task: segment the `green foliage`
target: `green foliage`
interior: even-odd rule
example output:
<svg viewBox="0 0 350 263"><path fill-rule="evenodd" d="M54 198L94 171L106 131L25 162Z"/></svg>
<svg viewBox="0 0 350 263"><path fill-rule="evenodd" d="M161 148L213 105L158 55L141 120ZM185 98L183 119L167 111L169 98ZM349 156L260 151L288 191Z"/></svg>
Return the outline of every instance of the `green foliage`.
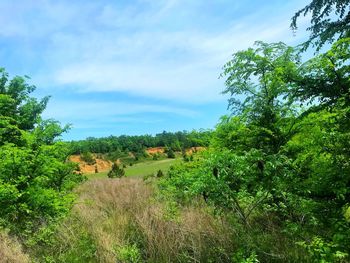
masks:
<svg viewBox="0 0 350 263"><path fill-rule="evenodd" d="M240 251L236 253L235 254L232 259L232 262L249 263L258 263L260 262L257 257L257 256L254 251L249 257L245 257L243 252L241 251Z"/></svg>
<svg viewBox="0 0 350 263"><path fill-rule="evenodd" d="M11 118L15 122L17 127L21 130L32 130L36 124L40 122L40 115L46 107L49 97L46 97L39 101L36 99L29 96L29 94L35 90L35 86L30 85L26 83L26 79L21 77L17 76L10 80L8 75L3 68L0 68L0 113L1 116Z"/></svg>
<svg viewBox="0 0 350 263"><path fill-rule="evenodd" d="M92 165L96 163L96 160L93 155L89 152L83 152L81 155L81 159L85 162L90 165Z"/></svg>
<svg viewBox="0 0 350 263"><path fill-rule="evenodd" d="M122 167L121 169L118 164L114 163L112 166L111 170L108 172L107 176L110 178L120 178L124 176L125 176L125 171Z"/></svg>
<svg viewBox="0 0 350 263"><path fill-rule="evenodd" d="M336 245L331 242L325 242L320 238L316 236L312 240L309 244L305 242L298 242L299 245L306 249L311 256L313 262L331 263L340 262L344 262L344 261L348 256L348 254L340 251L337 249L337 245Z"/></svg>
<svg viewBox="0 0 350 263"><path fill-rule="evenodd" d="M172 148L170 148L165 152L167 153L167 157L170 158L175 158L175 154Z"/></svg>
<svg viewBox="0 0 350 263"><path fill-rule="evenodd" d="M350 196L350 143L349 48L349 39L341 39L333 45L331 49L302 64L299 58L298 51L281 43L271 44L256 42L256 48L235 53L232 60L225 65L223 76L227 77L225 93L229 93L232 97L229 101L229 105L236 115L231 117L225 116L217 126L211 141L211 150L202 154L199 160L172 168L166 177L160 181L159 186L165 196L186 204L199 196L220 215L233 215L234 228L240 223L243 229L257 240L253 242L244 239L245 248L241 254L248 257L253 250L257 254L250 260L269 260L273 258L286 259L284 255L276 255L270 252L271 239L276 234L256 222L268 221L277 233L278 238L289 244L297 242L302 245L290 252L285 248L288 258L292 262L314 261L319 262L344 262L348 259L350 243L350 226L347 218ZM296 107L301 103L310 107L303 109Z"/></svg>
<svg viewBox="0 0 350 263"><path fill-rule="evenodd" d="M114 150L116 151L108 152L107 154L107 158L113 162L114 162L121 158L129 156L128 155L128 153L124 153L119 149Z"/></svg>
<svg viewBox="0 0 350 263"><path fill-rule="evenodd" d="M96 242L86 226L82 225L81 222L76 221L73 219L68 217L68 223L66 218L61 218L61 222L56 222L42 228L34 235L30 237L26 244L31 254L35 256L36 262L55 262L59 263L72 262L99 262L96 254L97 248ZM67 233L74 233L74 235L68 235ZM64 222L64 227L60 224Z"/></svg>
<svg viewBox="0 0 350 263"><path fill-rule="evenodd" d="M164 172L163 174L162 170L159 169L157 172L156 177L158 177L159 178L164 176Z"/></svg>
<svg viewBox="0 0 350 263"><path fill-rule="evenodd" d="M141 254L139 249L137 248L136 244L132 244L134 245L124 246L117 249L117 256L118 258L121 262L136 263L142 262Z"/></svg>
<svg viewBox="0 0 350 263"><path fill-rule="evenodd" d="M57 137L67 130L68 126L62 127L55 120L41 120L40 114L45 108L48 98L38 101L28 95L36 88L27 84L23 78L19 77L8 80L8 74L1 68L0 87L0 153L2 160L0 164L0 226L10 229L12 233L27 235L68 212L74 199L70 191L78 182L82 181L82 177L73 173L77 166L66 161L69 153L67 144L57 141Z"/></svg>
<svg viewBox="0 0 350 263"><path fill-rule="evenodd" d="M160 158L160 154L158 153L154 153L152 156L153 161L154 160L158 160Z"/></svg>
<svg viewBox="0 0 350 263"><path fill-rule="evenodd" d="M292 19L291 28L296 31L297 27L297 20L301 15L305 16L311 13L311 25L306 29L311 32L309 40L304 43L304 49L308 48L311 43L319 50L325 43L332 43L335 39L339 39L350 36L350 8L349 10L350 0L312 0L310 4L306 5L305 7L300 10L296 12Z"/></svg>
<svg viewBox="0 0 350 263"><path fill-rule="evenodd" d="M317 101L316 105L312 108L316 109L328 107L332 107L341 100L345 105L343 106L350 106L350 92L349 88L350 82L349 78L350 64L350 38L344 38L334 43L329 51L318 55L308 61L301 66L299 78L294 80L297 85L293 92L295 98L297 98L304 102L310 103L311 102Z"/></svg>
<svg viewBox="0 0 350 263"><path fill-rule="evenodd" d="M297 71L299 62L299 56L297 50L282 43L269 44L262 42L255 42L256 48L250 48L245 51L240 51L234 54L232 60L225 64L222 77L227 77L226 82L226 88L223 92L230 94L229 107L236 113L241 115L236 119L238 127L234 128L239 132L247 132L247 144L243 145L248 149L252 147L261 149L265 152L276 153L283 144L293 132L293 118L295 114L293 110L293 102L289 98L289 91L295 86L288 80L293 76L297 75ZM237 97L241 97L244 96L244 100L238 100ZM243 144L238 144L239 148Z"/></svg>
<svg viewBox="0 0 350 263"><path fill-rule="evenodd" d="M199 147L200 146L205 147L209 145L212 131L204 130L196 131L194 130L190 132L185 131L172 133L170 132L163 132L154 136L149 135L133 136L128 136L124 135L120 136L112 136L105 138L94 138L90 137L85 140L70 142L71 150L71 154L80 154L84 152L101 153L108 153L108 158L113 161L126 156L131 152L140 159L141 158L148 157L144 150L149 147L170 147L174 151L179 151L183 148ZM0 102L1 104L1 97Z"/></svg>

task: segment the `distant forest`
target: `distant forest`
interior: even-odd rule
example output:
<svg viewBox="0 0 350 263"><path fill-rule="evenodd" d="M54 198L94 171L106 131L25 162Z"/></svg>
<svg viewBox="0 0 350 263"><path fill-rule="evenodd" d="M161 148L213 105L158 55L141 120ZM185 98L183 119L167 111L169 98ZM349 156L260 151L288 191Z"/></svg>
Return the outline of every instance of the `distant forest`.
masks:
<svg viewBox="0 0 350 263"><path fill-rule="evenodd" d="M79 154L87 152L96 153L105 153L118 152L123 153L127 152L138 153L142 153L146 148L153 147L165 147L174 151L181 151L193 147L205 147L209 145L212 131L208 130L200 130L198 131L194 130L190 132L185 131L169 132L164 131L154 136L150 135L127 136L129 135L113 136L98 138L90 137L84 140L72 141L70 143L71 154Z"/></svg>

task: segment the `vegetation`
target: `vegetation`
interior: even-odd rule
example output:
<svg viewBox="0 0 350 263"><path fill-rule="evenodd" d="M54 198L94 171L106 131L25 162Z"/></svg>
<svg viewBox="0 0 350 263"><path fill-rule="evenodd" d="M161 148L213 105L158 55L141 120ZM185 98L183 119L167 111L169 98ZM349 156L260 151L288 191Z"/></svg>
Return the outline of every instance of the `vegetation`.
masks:
<svg viewBox="0 0 350 263"><path fill-rule="evenodd" d="M304 48L308 48L311 43L315 45L318 50L326 43L332 43L336 39L340 39L350 37L350 0L312 0L311 3L306 6L300 10L293 16L291 26L293 30L297 30L297 22L298 18L302 15L306 16L307 14L311 13L311 26L306 30L311 31L310 39L304 44Z"/></svg>
<svg viewBox="0 0 350 263"><path fill-rule="evenodd" d="M186 262L195 260L204 262L210 259L214 262L222 262L229 257L229 251L234 249L232 232L227 232L227 225L206 212L206 206L199 204L192 208L169 206L166 202L154 201L152 188L141 180L133 178L123 178L119 180L111 179L90 181L79 188L80 198L72 213L72 215L60 224L54 236L42 238L47 241L37 250L37 257L40 261L69 262L142 262L146 260L150 262Z"/></svg>
<svg viewBox="0 0 350 263"><path fill-rule="evenodd" d="M164 196L171 197L180 204L186 205L194 198L200 197L221 216L233 221L234 227L244 229L242 236L244 240L241 246L244 258L254 255L260 262L345 262L349 261L350 245L350 223L345 214L349 211L350 189L350 155L349 151L350 131L349 127L350 99L349 78L350 38L342 38L333 44L330 50L311 59L302 64L299 50L280 43L269 44L257 41L255 47L235 53L232 59L224 67L222 77L226 77L226 88L224 92L230 94L229 106L236 115L223 117L213 135L211 149L198 160L194 162L174 167L159 184ZM283 243L282 247L276 246L276 239Z"/></svg>
<svg viewBox="0 0 350 263"><path fill-rule="evenodd" d="M66 161L68 150L67 145L55 140L59 135L66 131L68 127L61 127L55 120L41 120L40 115L45 108L48 101L48 96L40 101L30 97L30 93L36 88L27 84L25 78L17 77L10 80L4 69L0 69L0 139L0 154L2 158L0 165L0 226L9 229L11 233L15 233L22 236L35 232L50 221L60 217L68 212L73 200L70 190L83 178L72 173L76 166Z"/></svg>
<svg viewBox="0 0 350 263"><path fill-rule="evenodd" d="M162 160L148 160L137 163L131 166L122 167L124 168L126 178L127 177L136 177L140 178L145 177L152 177L157 174L157 170L162 170L165 174L170 168L170 167L181 162L179 159L166 159ZM90 179L101 178L99 179L108 177L108 172L102 172L86 175Z"/></svg>
<svg viewBox="0 0 350 263"><path fill-rule="evenodd" d="M85 140L70 142L71 154L80 154L88 152L95 153L107 153L109 158L114 161L114 160L128 156L129 152L133 153L133 155L139 159L146 156L145 149L151 147L165 147L174 151L179 151L193 147L205 147L209 145L212 131L206 130L194 131L188 132L177 132L173 133L169 132L164 132L153 136L149 135L131 136L121 135L123 136L112 136L105 138L94 138L90 137Z"/></svg>
<svg viewBox="0 0 350 263"><path fill-rule="evenodd" d="M108 172L107 176L110 178L120 178L124 176L125 175L125 171L122 167L121 169L118 164L114 163L112 166L111 170Z"/></svg>
<svg viewBox="0 0 350 263"><path fill-rule="evenodd" d="M254 47L234 53L231 60L224 65L221 77L225 79L226 88L223 92L230 95L228 106L233 115L222 117L214 131L164 133L153 136L120 136L66 143L58 142L57 137L67 129L52 120L41 120L40 115L47 103L47 98L38 101L28 96L35 89L18 76L9 82L3 69L0 90L0 153L3 159L0 165L0 226L7 229L0 233L0 256L6 260L29 261L29 256L23 253L23 247L35 261L46 262L350 262L350 51L348 1L313 1L294 15L293 27L301 13L312 13L312 36L303 47L291 47L283 43L265 43L257 40ZM177 159L156 160L161 156L155 154L152 161L138 163L130 162L130 167L121 167L115 163L108 174L97 173L94 177L74 190L80 196L69 214L74 198L70 190L83 178L73 172L75 165L66 161L69 153L81 153L83 160L93 162L93 153L106 154L118 158L143 159L146 147L165 146L167 157L174 158L176 152L182 151L183 160ZM318 50L327 40L332 42L331 49L302 62L302 52L313 40ZM185 149L193 146L204 146L208 149L190 156ZM339 16L339 21L332 23L329 19L335 15ZM137 177L131 175L146 175L144 182ZM16 251L16 255L11 255L10 250Z"/></svg>
<svg viewBox="0 0 350 263"><path fill-rule="evenodd" d="M16 239L12 238L6 233L0 233L0 257L3 262L18 262L29 263L30 259L28 255L23 252L23 249L20 243Z"/></svg>
<svg viewBox="0 0 350 263"><path fill-rule="evenodd" d="M81 160L87 163L87 164L92 165L96 163L96 161L93 155L89 152L83 152L81 155Z"/></svg>

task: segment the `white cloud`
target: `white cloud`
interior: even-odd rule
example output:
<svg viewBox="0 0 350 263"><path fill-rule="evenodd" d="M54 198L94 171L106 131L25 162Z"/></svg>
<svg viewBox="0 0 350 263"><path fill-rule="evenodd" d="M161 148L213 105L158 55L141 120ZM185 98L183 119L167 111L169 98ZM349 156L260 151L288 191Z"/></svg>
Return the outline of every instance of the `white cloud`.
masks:
<svg viewBox="0 0 350 263"><path fill-rule="evenodd" d="M52 118L57 119L63 122L71 122L89 120L106 120L106 119L126 122L137 121L138 117L133 116L133 115L149 113L166 113L193 118L197 116L198 112L188 109L179 107L162 105L148 104L117 102L97 102L89 100L90 101L70 101L72 102L64 101L52 100L49 104L43 115L44 118Z"/></svg>
<svg viewBox="0 0 350 263"><path fill-rule="evenodd" d="M274 41L282 39L293 41L292 31L288 31L288 22L274 27L264 24L249 29L247 24L237 24L222 32L213 33L189 31L171 32L139 32L126 36L115 33L105 37L100 32L94 32L87 35L78 37L64 35L56 36L56 49L60 51L65 50L66 54L72 54L70 61L66 61L55 70L51 80L60 85L68 85L75 86L80 91L96 91L100 92L109 91L122 91L130 94L156 98L194 102L203 102L221 100L220 92L223 88L223 80L217 80L223 64L228 61L232 52L251 46L255 40ZM68 45L63 50L62 45Z"/></svg>
<svg viewBox="0 0 350 263"><path fill-rule="evenodd" d="M23 2L23 6L10 1L3 1L0 5L6 11L0 22L7 25L0 34L30 38L42 38L46 41L43 49L38 51L42 64L32 78L40 86L71 88L81 92L102 92L111 91L124 92L129 94L176 101L202 103L222 100L220 93L224 88L223 80L218 80L221 68L233 52L251 46L255 40L297 42L303 34L294 39L289 29L290 17L293 13L290 9L292 3L286 3L284 8L272 9L281 13L271 15L271 7L253 8L246 14L238 13L246 3L236 3L227 7L236 10L237 14L216 28L209 28L210 21L203 19L207 14L208 19L219 19L220 13L214 15L202 7L210 2L173 0L165 0L157 1L141 0L123 5L117 2L89 2L83 5L76 2L60 2L45 0ZM194 23L195 20L202 21L203 25ZM294 1L299 4L305 0ZM18 15L13 17L16 10Z"/></svg>

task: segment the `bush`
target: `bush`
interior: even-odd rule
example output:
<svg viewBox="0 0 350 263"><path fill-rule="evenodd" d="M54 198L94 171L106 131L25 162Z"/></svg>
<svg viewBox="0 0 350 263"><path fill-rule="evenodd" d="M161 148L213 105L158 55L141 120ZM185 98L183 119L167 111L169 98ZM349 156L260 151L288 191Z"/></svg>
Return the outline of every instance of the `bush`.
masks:
<svg viewBox="0 0 350 263"><path fill-rule="evenodd" d="M154 160L158 160L160 156L158 153L154 153L152 156L153 161Z"/></svg>
<svg viewBox="0 0 350 263"><path fill-rule="evenodd" d="M1 158L0 167L0 225L10 230L11 234L19 234L23 240L46 225L67 214L70 209L75 197L71 192L72 188L78 183L82 181L84 177L74 173L77 165L67 161L70 149L66 143L58 142L57 138L69 128L68 126L62 127L56 120L42 120L40 115L45 108L48 101L48 96L40 101L30 97L30 93L34 91L35 87L27 84L25 78L15 77L9 81L8 74L0 68L0 154Z"/></svg>
<svg viewBox="0 0 350 263"><path fill-rule="evenodd" d="M110 178L120 178L124 176L125 175L125 171L122 167L121 169L118 164L114 163L112 166L111 170L108 172L107 176Z"/></svg>
<svg viewBox="0 0 350 263"><path fill-rule="evenodd" d="M163 172L161 172L163 171L159 169L157 172L156 177L159 178L164 176Z"/></svg>
<svg viewBox="0 0 350 263"><path fill-rule="evenodd" d="M130 246L123 246L117 249L117 255L118 259L122 262L137 263L142 262L141 258L141 254L139 249L137 248L136 244L134 244Z"/></svg>
<svg viewBox="0 0 350 263"><path fill-rule="evenodd" d="M93 155L92 153L88 152L83 152L81 155L81 160L85 162L90 165L92 165L96 164L96 160Z"/></svg>
<svg viewBox="0 0 350 263"><path fill-rule="evenodd" d="M169 148L167 152L167 157L170 158L175 158L175 154L173 150L170 148Z"/></svg>

